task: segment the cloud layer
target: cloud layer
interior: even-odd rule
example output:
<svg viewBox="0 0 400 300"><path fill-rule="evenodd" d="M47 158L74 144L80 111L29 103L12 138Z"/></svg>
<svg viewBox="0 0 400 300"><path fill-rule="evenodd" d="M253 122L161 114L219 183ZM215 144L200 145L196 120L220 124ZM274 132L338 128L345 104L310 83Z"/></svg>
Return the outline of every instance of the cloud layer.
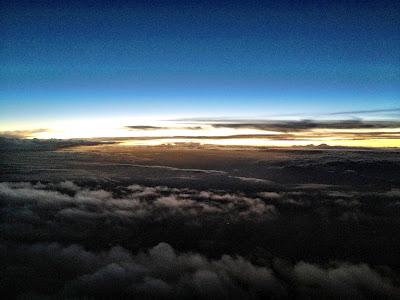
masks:
<svg viewBox="0 0 400 300"><path fill-rule="evenodd" d="M69 140L55 139L46 140L40 139L24 139L10 135L6 135L2 136L0 132L0 151L45 151L54 150L62 148L72 147L79 146L91 146L103 144L111 144L114 142L106 142L91 140L83 140L73 139Z"/></svg>
<svg viewBox="0 0 400 300"><path fill-rule="evenodd" d="M341 192L328 185L298 185L286 190L268 190L261 192L228 192L220 190L201 190L132 184L124 186L105 184L92 186L69 181L57 182L0 182L0 260L5 267L0 270L1 287L6 293L28 299L49 297L54 298L126 298L133 297L148 299L233 299L344 298L367 299L373 297L399 297L398 262L399 245L392 238L398 236L400 202L398 189L382 192Z"/></svg>
<svg viewBox="0 0 400 300"><path fill-rule="evenodd" d="M286 299L294 297L299 299L322 298L348 298L361 299L373 297L386 298L400 296L400 289L393 285L392 274L386 270L375 270L364 264L355 265L342 263L336 263L325 267L314 264L299 262L293 265L275 258L269 266L257 266L244 258L225 255L218 259L209 259L197 253L178 253L168 244L162 242L147 250L134 254L121 247L113 247L106 251L95 252L86 250L78 245L63 246L57 243L43 244L29 245L2 245L0 249L1 257L15 262L12 268L0 270L3 280L3 288L9 291L17 286L21 292L21 298L29 299L40 298L47 295L59 299L83 298L122 299L136 297L143 299Z"/></svg>

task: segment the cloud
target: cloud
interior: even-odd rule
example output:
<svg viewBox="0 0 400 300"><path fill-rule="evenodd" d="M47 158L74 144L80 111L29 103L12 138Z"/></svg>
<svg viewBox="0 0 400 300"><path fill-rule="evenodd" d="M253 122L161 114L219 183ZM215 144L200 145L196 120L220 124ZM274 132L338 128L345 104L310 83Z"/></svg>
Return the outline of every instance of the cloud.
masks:
<svg viewBox="0 0 400 300"><path fill-rule="evenodd" d="M63 246L57 243L38 243L31 245L18 245L3 243L0 249L1 256L14 262L13 268L1 268L0 273L4 279L2 287L10 292L16 283L20 288L19 293L28 297L34 295L38 297L49 296L53 298L128 298L133 297L151 299L265 299L272 298L277 299L321 297L327 297L340 299L352 297L359 300L365 296L376 297L399 297L399 288L393 285L393 274L387 272L379 272L364 264L357 265L344 263L337 263L327 267L301 262L294 265L278 263L262 266L256 265L242 257L226 255L215 259L210 259L198 253L189 252L185 253L178 252L168 244L163 242L135 254L119 246L101 251L89 251L78 245ZM28 282L25 275L30 275Z"/></svg>
<svg viewBox="0 0 400 300"><path fill-rule="evenodd" d="M355 191L348 193L333 185L323 189L317 185L287 185L285 189L276 186L260 191L230 191L130 184L122 185L111 183L104 184L64 181L60 182L0 182L0 260L5 267L0 269L2 289L10 294L32 299L49 297L57 299L94 298L133 298L168 299L172 298L203 299L264 299L272 296L277 299L342 298L394 298L399 295L398 279L398 245L396 237L398 225L399 199L396 189L381 192Z"/></svg>
<svg viewBox="0 0 400 300"><path fill-rule="evenodd" d="M352 297L356 299L360 298L369 297L379 298L400 296L400 289L394 287L390 281L382 276L365 264L354 265L346 264L337 264L325 269L316 265L300 262L294 266L294 274L296 279L299 284L304 286L305 293L311 296L322 295L338 298L347 298Z"/></svg>
<svg viewBox="0 0 400 300"><path fill-rule="evenodd" d="M178 135L151 137L136 137L130 138L136 140L143 140L154 139L161 140L165 139L214 140L245 139L260 139L274 141L310 141L315 140L320 142L325 139L340 141L371 140L400 140L400 122L395 120L381 120L371 121L354 119L334 120L305 120L295 121L291 120L235 119L211 119L209 120L203 120L202 124L216 129L221 128L237 129L238 134L220 135L213 135L213 129L209 129L209 135L200 135L194 136L182 135ZM179 128L169 127L141 126L127 126L133 130L177 129L195 129L191 127L183 127ZM260 133L244 134L240 134L240 129L252 129L261 131ZM203 128L200 125L199 129Z"/></svg>
<svg viewBox="0 0 400 300"><path fill-rule="evenodd" d="M0 195L8 205L18 206L22 204L26 208L36 209L42 207L53 211L53 214L65 217L75 217L79 215L89 215L94 218L101 218L105 217L116 218L134 217L141 218L155 214L160 214L166 216L180 214L189 216L196 215L221 214L233 218L237 217L241 218L254 217L272 218L277 215L277 211L272 205L268 205L257 198L251 198L238 194L230 194L210 192L206 193L188 189L178 189L163 187L145 187L137 185L129 185L123 197L115 197L111 192L100 189L93 190L82 188L71 182L66 181L58 184L38 185L33 185L29 183L0 183ZM76 192L72 195L63 193L64 190Z"/></svg>
<svg viewBox="0 0 400 300"><path fill-rule="evenodd" d="M237 176L230 176L231 178L238 179L245 182L252 183L260 183L272 185L276 185L275 184L273 181L264 179L251 177Z"/></svg>
<svg viewBox="0 0 400 300"><path fill-rule="evenodd" d="M221 135L209 135L195 136L181 135L165 136L143 137L131 137L124 140L144 141L149 140L182 140L181 144L200 146L197 144L186 142L184 140L209 140L212 145L212 140L251 139L256 139L274 141L310 141L315 140L319 142L327 138L338 141L361 140L369 140L371 139L378 140L382 139L387 140L400 140L400 131L385 131L385 128L378 128L383 131L358 132L356 128L354 131L340 132L328 132L306 131L312 129L295 129L269 128L267 126L256 124L244 124L236 125L232 128L239 129L249 129L268 130L279 131L283 129L284 133L260 134L236 134L220 136ZM232 124L220 126L223 128L230 128ZM319 146L329 147L326 143ZM326 129L324 128L313 128L316 129ZM335 130L340 128L331 128ZM173 142L176 144L179 142Z"/></svg>
<svg viewBox="0 0 400 300"><path fill-rule="evenodd" d="M188 126L184 127L168 126L154 126L138 125L135 125L131 126L126 126L124 127L130 130L161 130L176 129L195 130L199 130L203 128L200 126Z"/></svg>
<svg viewBox="0 0 400 300"><path fill-rule="evenodd" d="M274 199L278 199L282 198L283 195L276 192L261 192L259 193L258 193L261 197L266 198Z"/></svg>
<svg viewBox="0 0 400 300"><path fill-rule="evenodd" d="M244 120L240 121L236 121L212 123L209 124L216 128L231 128L238 129L242 128L251 129L257 129L266 131L289 132L293 132L304 131L312 129L377 129L400 128L400 122L396 121L373 121L351 120L318 121L316 120L286 121L267 121L269 120L248 121Z"/></svg>
<svg viewBox="0 0 400 300"><path fill-rule="evenodd" d="M289 117L298 117L317 118L323 116L330 116L351 115L353 118L367 115L369 116L390 117L398 116L400 112L400 108L393 107L395 108L364 110L341 111L337 112L323 113L318 113L310 114L310 112L305 113L301 113L281 114L270 114L265 116L264 120L268 118L279 118L283 119ZM205 117L191 118L183 118L175 119L176 121L195 122L213 122L232 121L243 122L246 118L240 118L224 117L220 116L220 117L209 118ZM249 120L255 120L255 117Z"/></svg>
<svg viewBox="0 0 400 300"><path fill-rule="evenodd" d="M9 139L16 138L28 138L35 134L39 133L48 132L48 129L35 129L31 130L24 130L6 131L0 131L0 137L7 138L11 138Z"/></svg>
<svg viewBox="0 0 400 300"><path fill-rule="evenodd" d="M47 151L56 150L62 148L72 147L77 146L91 146L103 144L111 144L115 142L110 142L90 140L83 140L69 139L71 140L51 139L47 140L41 139L28 139L5 137L0 137L0 150L5 151Z"/></svg>
<svg viewBox="0 0 400 300"><path fill-rule="evenodd" d="M363 110L347 111L335 112L327 114L328 115L347 115L368 114L393 113L398 113L400 112L400 108L392 108L388 109L383 109L367 110Z"/></svg>
<svg viewBox="0 0 400 300"><path fill-rule="evenodd" d="M161 169L171 171L172 171L195 173L215 174L226 174L226 172L220 170L204 169L183 168L179 168L175 167L158 165L150 165L130 164L124 164L118 163L120 164L112 164L115 165L128 166L140 168L159 169Z"/></svg>
<svg viewBox="0 0 400 300"><path fill-rule="evenodd" d="M59 188L64 189L75 192L79 191L81 188L73 182L71 181L63 181L58 184L58 187L61 187Z"/></svg>

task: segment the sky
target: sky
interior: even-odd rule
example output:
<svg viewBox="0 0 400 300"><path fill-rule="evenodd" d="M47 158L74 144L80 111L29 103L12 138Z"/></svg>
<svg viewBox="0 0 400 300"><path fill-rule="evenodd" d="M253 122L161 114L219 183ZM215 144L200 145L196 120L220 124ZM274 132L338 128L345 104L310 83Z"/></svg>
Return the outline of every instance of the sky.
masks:
<svg viewBox="0 0 400 300"><path fill-rule="evenodd" d="M65 133L70 123L98 124L102 123L130 125L186 118L313 118L355 118L389 120L399 119L400 94L400 4L396 1L122 1L1 1L0 96L0 131L27 130L62 127ZM372 111L366 114L331 115L338 112L352 112ZM72 133L47 137L74 137Z"/></svg>

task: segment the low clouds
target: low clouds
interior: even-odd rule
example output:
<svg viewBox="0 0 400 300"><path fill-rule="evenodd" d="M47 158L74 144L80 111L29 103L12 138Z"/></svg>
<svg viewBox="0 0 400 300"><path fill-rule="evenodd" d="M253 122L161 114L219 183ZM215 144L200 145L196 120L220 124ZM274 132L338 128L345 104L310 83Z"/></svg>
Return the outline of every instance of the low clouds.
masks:
<svg viewBox="0 0 400 300"><path fill-rule="evenodd" d="M400 206L398 172L399 161L398 152L391 151L287 150L234 151L226 150L159 148L129 149L121 147L96 147L95 152L26 152L10 151L1 162L4 178L14 178L0 183L0 290L10 298L31 299L111 299L119 298L156 299L348 299L399 298ZM59 181L51 171L58 167L62 178L73 178ZM95 171L110 180L98 180L90 174ZM27 173L36 180L24 180ZM45 173L45 180L35 166ZM72 157L74 164L68 165Z"/></svg>
<svg viewBox="0 0 400 300"><path fill-rule="evenodd" d="M90 140L86 140L70 139L71 140L51 139L47 140L41 139L26 139L10 137L2 137L0 133L0 150L5 151L49 151L58 149L63 148L79 146L90 146L104 144L111 144L114 142L106 142Z"/></svg>
<svg viewBox="0 0 400 300"><path fill-rule="evenodd" d="M93 190L81 188L72 182L67 181L62 183L44 185L40 183L34 185L29 183L0 183L0 194L2 201L6 201L9 210L11 205L17 208L21 205L26 209L39 210L43 207L57 215L66 218L73 218L77 215L100 219L105 217L116 218L143 218L158 215L158 219L179 214L185 216L218 215L225 216L230 219L241 218L274 218L277 214L275 206L266 204L258 198L250 198L240 194L232 194L209 192L200 192L188 189L172 189L165 187L145 187L137 185L128 186L126 190L119 190L124 195L120 197L114 196L111 192L100 189Z"/></svg>
<svg viewBox="0 0 400 300"><path fill-rule="evenodd" d="M0 270L3 291L11 292L18 286L21 298L26 299L49 296L53 299L90 298L113 299L122 299L136 297L143 299L287 299L295 297L299 299L322 298L348 298L361 299L375 297L394 298L400 295L400 289L394 285L394 277L390 270L372 268L365 264L332 263L329 267L303 262L293 264L274 258L268 265L258 266L239 256L224 255L215 259L209 259L200 254L191 252L179 253L168 244L162 242L146 250L133 253L119 246L101 251L89 251L78 245L63 245L56 243L38 243L30 245L17 245L3 242L0 249L1 258L13 263L12 268L4 268Z"/></svg>
<svg viewBox="0 0 400 300"><path fill-rule="evenodd" d="M0 270L2 290L12 295L17 295L30 299L35 297L74 298L92 297L109 299L135 297L155 299L188 298L196 297L202 299L262 298L267 295L285 296L286 291L269 269L256 266L243 258L224 255L220 258L211 260L198 253L177 253L169 244L161 242L145 251L138 251L149 242L154 245L154 239L185 240L205 223L213 227L229 222L233 224L271 221L280 215L273 205L268 205L260 199L243 195L212 191L201 191L163 187L147 187L135 184L107 191L103 189L82 187L70 181L57 183L23 182L12 183L0 182L0 207L1 215L0 230L4 238L0 242L0 261L7 262L7 267ZM112 245L116 243L129 242L124 247ZM157 231L166 228L159 236L148 226ZM76 243L82 243L93 250L88 250ZM136 235L140 230L146 231L144 236ZM26 244L29 240L37 242Z"/></svg>
<svg viewBox="0 0 400 300"><path fill-rule="evenodd" d="M362 298L383 297L396 297L400 296L400 289L394 287L388 278L384 278L377 272L365 264L354 265L348 264L335 264L327 268L323 268L319 266L302 262L298 262L293 269L294 277L305 292L308 296L319 297L325 297L350 298L352 297L356 299Z"/></svg>
<svg viewBox="0 0 400 300"><path fill-rule="evenodd" d="M11 294L29 298L49 296L56 298L110 298L147 297L156 299L175 298L221 299L310 298L347 298L394 297L398 294L399 246L394 237L399 236L399 201L397 189L373 193L359 191L343 192L332 186L305 185L289 187L285 190L266 190L262 192L228 192L220 190L200 190L159 186L96 184L87 184L65 181L61 182L0 182L0 259L7 267L1 269L2 289Z"/></svg>
<svg viewBox="0 0 400 300"><path fill-rule="evenodd" d="M31 130L24 130L4 131L0 131L0 138L8 138L12 139L25 138L29 138L33 136L38 133L41 133L48 132L48 129L35 129Z"/></svg>

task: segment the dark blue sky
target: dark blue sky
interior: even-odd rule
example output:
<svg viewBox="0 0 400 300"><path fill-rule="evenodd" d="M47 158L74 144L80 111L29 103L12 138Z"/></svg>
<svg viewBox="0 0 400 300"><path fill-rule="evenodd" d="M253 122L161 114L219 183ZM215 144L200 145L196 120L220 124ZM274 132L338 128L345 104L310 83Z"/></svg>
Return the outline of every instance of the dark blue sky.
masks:
<svg viewBox="0 0 400 300"><path fill-rule="evenodd" d="M225 1L83 1L79 2L67 1L1 1L1 46L0 117L5 120L107 115L175 115L179 116L218 115L264 115L284 113L327 112L398 107L400 103L400 1Z"/></svg>

